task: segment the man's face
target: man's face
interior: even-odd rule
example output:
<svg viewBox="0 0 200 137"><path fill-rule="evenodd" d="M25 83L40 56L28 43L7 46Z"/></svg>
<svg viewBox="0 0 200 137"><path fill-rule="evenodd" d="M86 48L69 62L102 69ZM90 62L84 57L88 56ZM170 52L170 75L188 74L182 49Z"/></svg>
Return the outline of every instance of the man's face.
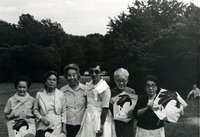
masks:
<svg viewBox="0 0 200 137"><path fill-rule="evenodd" d="M89 73L93 81L99 81L101 78L100 71L101 73L100 66L99 65L94 68L90 68Z"/></svg>
<svg viewBox="0 0 200 137"><path fill-rule="evenodd" d="M128 79L125 75L121 74L122 75L118 75L118 76L114 78L114 80L118 89L123 90L125 89L128 82Z"/></svg>
<svg viewBox="0 0 200 137"><path fill-rule="evenodd" d="M54 89L57 85L57 77L54 75L52 75L48 77L46 82L45 83L47 87L47 88Z"/></svg>

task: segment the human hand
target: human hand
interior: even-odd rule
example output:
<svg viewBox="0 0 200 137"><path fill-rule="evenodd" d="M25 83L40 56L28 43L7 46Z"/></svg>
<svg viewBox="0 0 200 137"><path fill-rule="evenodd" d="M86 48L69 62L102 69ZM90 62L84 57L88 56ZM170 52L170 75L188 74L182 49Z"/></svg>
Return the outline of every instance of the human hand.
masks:
<svg viewBox="0 0 200 137"><path fill-rule="evenodd" d="M100 136L104 135L103 134L103 126L101 125L100 129L96 134L97 137Z"/></svg>
<svg viewBox="0 0 200 137"><path fill-rule="evenodd" d="M152 107L152 110L155 111L159 110L159 107Z"/></svg>
<svg viewBox="0 0 200 137"><path fill-rule="evenodd" d="M153 102L149 102L146 107L147 109L151 109L153 106Z"/></svg>
<svg viewBox="0 0 200 137"><path fill-rule="evenodd" d="M26 118L33 118L34 116L34 114L29 113L31 114L26 114Z"/></svg>
<svg viewBox="0 0 200 137"><path fill-rule="evenodd" d="M114 103L113 99L110 99L109 103L110 101L110 104L114 104Z"/></svg>
<svg viewBox="0 0 200 137"><path fill-rule="evenodd" d="M133 118L133 110L130 110L127 112L124 113L126 114L128 118Z"/></svg>
<svg viewBox="0 0 200 137"><path fill-rule="evenodd" d="M42 123L43 123L47 126L51 125L50 124L50 122L45 118L43 117L40 119Z"/></svg>
<svg viewBox="0 0 200 137"><path fill-rule="evenodd" d="M19 112L16 112L13 114L14 118L19 118L20 116Z"/></svg>

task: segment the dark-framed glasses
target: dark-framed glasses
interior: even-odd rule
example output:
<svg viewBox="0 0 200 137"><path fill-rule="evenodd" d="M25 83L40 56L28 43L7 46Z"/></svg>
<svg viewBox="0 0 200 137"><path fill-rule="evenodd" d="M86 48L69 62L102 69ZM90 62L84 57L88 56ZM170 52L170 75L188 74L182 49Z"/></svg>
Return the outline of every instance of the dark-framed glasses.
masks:
<svg viewBox="0 0 200 137"><path fill-rule="evenodd" d="M100 73L100 71L98 70L89 70L89 74L94 74L95 72L96 75Z"/></svg>

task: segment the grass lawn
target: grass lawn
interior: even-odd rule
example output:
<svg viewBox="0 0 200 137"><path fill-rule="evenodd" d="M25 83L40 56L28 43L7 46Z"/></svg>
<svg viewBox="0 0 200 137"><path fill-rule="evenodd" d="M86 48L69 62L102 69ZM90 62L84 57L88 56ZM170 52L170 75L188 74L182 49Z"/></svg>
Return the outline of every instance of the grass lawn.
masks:
<svg viewBox="0 0 200 137"><path fill-rule="evenodd" d="M200 124L199 117L199 101L198 99L190 100L186 99L184 100L188 103L188 107L185 109L185 113L184 116L179 119L178 123L166 123L165 125L165 129L166 137L199 137L199 131L200 127L199 122ZM14 85L11 83L1 83L0 86L0 131L0 137L8 137L6 123L3 111L7 101L14 93L15 95L16 90L14 89ZM32 84L28 92L29 92L31 96L35 97L36 92L41 88L43 87L43 84L41 83L32 83ZM67 81L62 78L61 78L59 83L58 88L62 87L66 82ZM87 77L82 77L80 81L83 83L84 83L91 80ZM105 77L106 80L108 80L108 77Z"/></svg>
<svg viewBox="0 0 200 137"><path fill-rule="evenodd" d="M185 100L188 105L185 109L184 111L184 115L178 120L178 123L166 123L165 125L165 129L166 137L198 137L200 136L199 131L200 131L200 127L199 122L200 124L199 115L199 100L197 99L192 100L186 99Z"/></svg>

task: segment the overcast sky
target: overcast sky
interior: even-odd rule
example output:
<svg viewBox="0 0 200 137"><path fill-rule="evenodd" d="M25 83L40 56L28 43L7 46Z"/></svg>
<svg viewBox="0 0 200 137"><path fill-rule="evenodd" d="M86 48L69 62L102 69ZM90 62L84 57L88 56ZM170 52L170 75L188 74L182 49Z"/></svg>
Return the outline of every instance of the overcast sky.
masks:
<svg viewBox="0 0 200 137"><path fill-rule="evenodd" d="M0 0L0 19L5 21L11 23L17 24L19 20L19 16L23 14L28 14L32 15L35 19L39 21L43 19L47 19L47 18L52 20L52 22L57 22L61 24L66 33L74 35L87 35L93 33L99 33L105 35L108 30L106 24L107 26L110 20L109 17L113 18L120 14L123 11L128 14L128 5L131 7L134 0ZM200 0L191 0L196 5L200 7ZM189 2L190 0L178 0L180 1Z"/></svg>

